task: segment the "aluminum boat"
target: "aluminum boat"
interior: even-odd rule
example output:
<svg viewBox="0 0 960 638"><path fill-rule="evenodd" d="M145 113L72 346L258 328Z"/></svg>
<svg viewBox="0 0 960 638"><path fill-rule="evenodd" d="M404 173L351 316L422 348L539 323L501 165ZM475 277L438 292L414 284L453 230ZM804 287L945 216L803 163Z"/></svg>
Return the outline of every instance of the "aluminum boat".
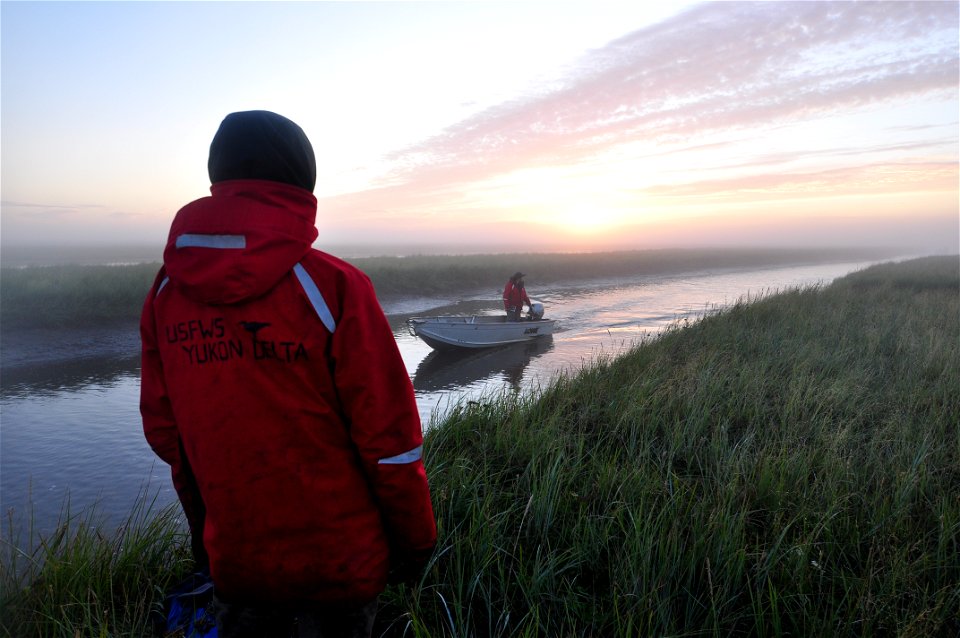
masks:
<svg viewBox="0 0 960 638"><path fill-rule="evenodd" d="M550 319L522 319L518 321L509 321L506 316L461 315L451 316L414 317L408 320L410 332L437 350L459 348L485 348L529 341L553 334L556 320Z"/></svg>

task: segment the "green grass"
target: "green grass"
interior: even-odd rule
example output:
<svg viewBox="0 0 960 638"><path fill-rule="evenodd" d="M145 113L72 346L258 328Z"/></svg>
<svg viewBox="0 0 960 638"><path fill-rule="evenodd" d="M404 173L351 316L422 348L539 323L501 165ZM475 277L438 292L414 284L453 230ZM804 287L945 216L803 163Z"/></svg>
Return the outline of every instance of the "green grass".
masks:
<svg viewBox="0 0 960 638"><path fill-rule="evenodd" d="M139 499L127 520L117 529L108 531L94 508L72 515L68 504L54 533L37 539L29 529L24 540L18 521L9 520L0 555L0 635L21 638L60 636L73 638L99 636L139 638L151 635L150 613L161 604L164 593L191 569L189 539L179 520L182 515L178 503L159 510L144 496Z"/></svg>
<svg viewBox="0 0 960 638"><path fill-rule="evenodd" d="M880 266L845 278L828 287L794 291L734 307L668 333L614 361L594 365L527 398L508 396L465 406L427 435L427 461L442 535L434 565L419 588L391 597L385 617L407 616L414 636L646 636L650 635L861 636L944 636L960 634L960 261L953 257Z"/></svg>
<svg viewBox="0 0 960 638"><path fill-rule="evenodd" d="M137 326L143 303L159 269L159 264L139 264L119 266L38 266L0 269L0 323L4 330L23 328L67 328L125 324Z"/></svg>
<svg viewBox="0 0 960 638"><path fill-rule="evenodd" d="M798 250L659 250L572 254L517 254L356 258L349 260L370 276L381 298L412 296L471 294L481 290L489 290L492 297L497 295L510 275L519 269L527 273L530 285L603 277L663 274L721 268L747 268L844 260L873 259L894 253L875 249ZM119 324L136 326L143 301L160 266L156 263L116 266L67 265L0 269L0 324L6 330L34 327L45 328L83 327Z"/></svg>
<svg viewBox="0 0 960 638"><path fill-rule="evenodd" d="M386 591L375 635L440 636L954 636L960 634L960 304L960 256L879 265L822 287L791 291L736 305L690 324L679 325L614 360L596 362L528 396L507 393L463 405L426 434L425 455L439 526L439 546L420 584ZM65 586L66 592L39 600L18 595L40 588L41 577L4 600L21 618L45 620L52 629L34 634L7 629L10 635L72 636L67 611L84 620L82 635L130 635L130 630L99 624L97 618L125 616L125 601L98 593L93 604L84 579ZM43 562L57 573L96 573L109 558L94 542L82 556L50 550ZM129 606L143 611L150 604L135 598ZM80 610L62 606L60 600L76 600ZM183 539L169 541L182 550Z"/></svg>

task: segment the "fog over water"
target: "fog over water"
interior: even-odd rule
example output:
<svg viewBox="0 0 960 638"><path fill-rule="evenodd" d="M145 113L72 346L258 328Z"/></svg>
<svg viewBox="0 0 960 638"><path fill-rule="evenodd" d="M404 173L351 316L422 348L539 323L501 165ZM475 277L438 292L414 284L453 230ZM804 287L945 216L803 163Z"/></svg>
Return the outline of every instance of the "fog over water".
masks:
<svg viewBox="0 0 960 638"><path fill-rule="evenodd" d="M4 366L0 399L2 442L2 507L23 522L32 514L37 531L49 531L55 524L67 497L74 512L96 504L110 526L121 523L141 491L156 495L160 504L175 500L166 465L156 458L143 439L139 411L139 344L135 328L128 332L24 334L16 343L4 340ZM462 401L479 400L505 392L529 392L563 372L573 372L600 356L615 355L676 322L696 318L743 298L829 281L868 264L840 263L822 265L689 273L580 282L542 287L528 280L528 293L545 305L547 317L559 321L555 336L529 344L454 354L435 352L409 333L406 322L410 316L444 314L497 314L502 311L498 290L461 299L406 299L384 305L414 387L424 427ZM62 344L80 346L68 360L35 355L44 348L55 350ZM31 350L31 356L18 355L17 350Z"/></svg>
<svg viewBox="0 0 960 638"><path fill-rule="evenodd" d="M914 219L911 229L873 236L870 231L883 226L881 221L862 222L841 234L830 235L794 236L792 241L773 244L766 241L749 243L733 226L723 229L711 229L711 239L696 243L692 242L689 230L679 241L672 237L670 241L657 242L649 233L640 244L627 236L591 242L581 236L567 243L541 241L533 229L527 241L502 241L495 243L460 241L379 244L373 243L328 243L322 236L313 247L345 260L376 257L404 257L421 255L491 255L542 253L583 253L612 251L697 250L816 250L820 249L849 250L856 255L871 251L890 254L956 254L960 248L960 219L948 228L930 227L924 219ZM23 244L0 242L0 267L15 267L44 265L83 265L153 263L163 262L164 238L158 238L157 242L146 244Z"/></svg>

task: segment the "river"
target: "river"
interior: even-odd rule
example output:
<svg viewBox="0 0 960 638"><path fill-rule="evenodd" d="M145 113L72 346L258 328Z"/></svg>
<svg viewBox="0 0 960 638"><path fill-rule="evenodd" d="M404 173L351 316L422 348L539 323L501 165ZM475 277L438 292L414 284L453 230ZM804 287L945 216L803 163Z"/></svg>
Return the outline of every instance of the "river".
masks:
<svg viewBox="0 0 960 638"><path fill-rule="evenodd" d="M44 534L54 529L68 502L72 514L94 508L107 527L121 525L143 493L161 506L175 499L166 465L155 457L143 438L139 413L139 341L134 329L126 333L43 333L4 337L4 367L0 381L0 504L17 527ZM535 343L457 354L435 352L407 331L406 319L419 314L495 314L501 312L498 290L461 299L411 299L383 304L413 383L424 428L460 401L474 400L503 391L527 392L563 371L573 372L600 356L614 355L677 321L696 318L748 296L752 298L790 288L823 283L868 265L865 261L762 269L700 272L603 280L542 287L528 280L528 292L545 306L547 318L558 320L556 333ZM6 524L1 535L10 533Z"/></svg>

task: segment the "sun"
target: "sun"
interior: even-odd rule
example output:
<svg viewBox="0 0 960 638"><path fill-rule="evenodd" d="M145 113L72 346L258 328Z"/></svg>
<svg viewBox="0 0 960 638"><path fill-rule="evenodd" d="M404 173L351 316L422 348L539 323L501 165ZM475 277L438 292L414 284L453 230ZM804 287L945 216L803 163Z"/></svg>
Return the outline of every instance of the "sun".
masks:
<svg viewBox="0 0 960 638"><path fill-rule="evenodd" d="M617 211L601 206L589 206L579 205L577 206L559 206L556 211L556 222L559 227L570 234L581 235L585 234L593 236L607 233L613 231L622 221Z"/></svg>

